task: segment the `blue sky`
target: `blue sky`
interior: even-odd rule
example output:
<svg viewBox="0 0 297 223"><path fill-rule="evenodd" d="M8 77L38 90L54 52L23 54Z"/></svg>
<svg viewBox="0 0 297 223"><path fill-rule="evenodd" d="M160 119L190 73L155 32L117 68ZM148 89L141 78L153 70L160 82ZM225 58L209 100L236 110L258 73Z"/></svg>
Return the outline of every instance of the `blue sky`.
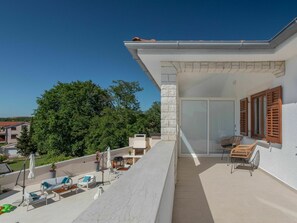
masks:
<svg viewBox="0 0 297 223"><path fill-rule="evenodd" d="M133 59L124 46L123 41L130 40L135 36L160 40L238 40L269 39L294 18L297 14L297 1L210 1L185 1L158 1L154 0L148 1L120 0L116 1L66 0L41 0L29 1L0 0L0 80L1 86L0 109L0 117L30 115L36 107L36 98L42 95L44 91L49 89L59 81L64 82L69 82L77 80L91 80L105 88L109 86L113 80L123 79L129 81L138 81L145 90L137 95L143 110L149 108L152 102L160 100L159 92Z"/></svg>

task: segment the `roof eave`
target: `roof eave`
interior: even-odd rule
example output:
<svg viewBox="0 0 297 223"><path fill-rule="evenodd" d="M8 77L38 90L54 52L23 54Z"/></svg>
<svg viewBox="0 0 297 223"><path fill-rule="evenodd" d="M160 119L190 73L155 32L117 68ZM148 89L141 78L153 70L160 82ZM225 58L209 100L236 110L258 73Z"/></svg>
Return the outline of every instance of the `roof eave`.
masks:
<svg viewBox="0 0 297 223"><path fill-rule="evenodd" d="M139 57L137 50L140 49L200 49L223 50L238 50L242 51L249 50L273 50L297 33L297 17L294 19L278 33L269 40L259 41L205 41L160 41L152 42L130 41L124 41L125 45L136 61L157 87L159 90L160 88L156 82L149 71Z"/></svg>

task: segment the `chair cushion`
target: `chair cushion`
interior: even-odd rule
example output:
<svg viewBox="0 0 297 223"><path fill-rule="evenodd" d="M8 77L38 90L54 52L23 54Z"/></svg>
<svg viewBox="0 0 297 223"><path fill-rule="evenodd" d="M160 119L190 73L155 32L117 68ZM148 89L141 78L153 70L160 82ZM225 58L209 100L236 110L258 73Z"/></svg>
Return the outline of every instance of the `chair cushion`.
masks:
<svg viewBox="0 0 297 223"><path fill-rule="evenodd" d="M85 183L86 183L90 181L91 179L91 177L89 176L84 176L83 180L81 181Z"/></svg>
<svg viewBox="0 0 297 223"><path fill-rule="evenodd" d="M64 177L64 178L61 183L63 184L68 183L69 183L69 177Z"/></svg>
<svg viewBox="0 0 297 223"><path fill-rule="evenodd" d="M57 178L48 178L50 179L43 180L42 183L45 182L49 183L51 185L56 185L57 184L56 179Z"/></svg>
<svg viewBox="0 0 297 223"><path fill-rule="evenodd" d="M31 198L34 200L32 201L37 200L41 197L35 193L31 192L32 193L29 193L31 197Z"/></svg>
<svg viewBox="0 0 297 223"><path fill-rule="evenodd" d="M61 177L57 177L56 180L56 185L62 184L62 181L67 177L68 179L68 176L63 176Z"/></svg>
<svg viewBox="0 0 297 223"><path fill-rule="evenodd" d="M46 182L41 183L43 184L41 185L47 189L52 186L52 185L45 181Z"/></svg>

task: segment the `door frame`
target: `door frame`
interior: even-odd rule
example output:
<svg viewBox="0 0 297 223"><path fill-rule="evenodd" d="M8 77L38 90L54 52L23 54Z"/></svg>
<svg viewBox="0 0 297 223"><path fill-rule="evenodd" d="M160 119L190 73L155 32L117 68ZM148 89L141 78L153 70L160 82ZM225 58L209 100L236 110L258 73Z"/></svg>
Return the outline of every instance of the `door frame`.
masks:
<svg viewBox="0 0 297 223"><path fill-rule="evenodd" d="M209 134L210 136L209 129L209 107L210 101L233 101L234 103L234 135L236 132L236 98L225 98L207 97L180 97L179 100L179 129L181 129L182 123L182 101L206 101L207 103L207 153L205 154L198 154L194 153L188 154L182 154L181 151L181 141L180 134L178 134L179 141L178 146L179 144L178 154L179 152L179 157L190 157L194 156L207 157L217 157L222 155L220 154L209 154Z"/></svg>

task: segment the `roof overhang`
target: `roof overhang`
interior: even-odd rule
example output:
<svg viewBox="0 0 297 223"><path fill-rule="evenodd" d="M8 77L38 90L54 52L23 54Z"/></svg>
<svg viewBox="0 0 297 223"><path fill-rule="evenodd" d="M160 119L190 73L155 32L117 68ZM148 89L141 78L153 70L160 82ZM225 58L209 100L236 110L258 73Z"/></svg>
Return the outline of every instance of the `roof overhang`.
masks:
<svg viewBox="0 0 297 223"><path fill-rule="evenodd" d="M256 62L282 62L291 58L292 57L297 55L297 18L296 18L271 39L264 41L166 41L146 42L124 41L125 45L136 61L137 61L144 71L159 88L161 84L161 64L168 62L170 63L179 62L189 63L204 62L210 63L213 62L224 62L228 63L241 62L253 62L257 64Z"/></svg>

